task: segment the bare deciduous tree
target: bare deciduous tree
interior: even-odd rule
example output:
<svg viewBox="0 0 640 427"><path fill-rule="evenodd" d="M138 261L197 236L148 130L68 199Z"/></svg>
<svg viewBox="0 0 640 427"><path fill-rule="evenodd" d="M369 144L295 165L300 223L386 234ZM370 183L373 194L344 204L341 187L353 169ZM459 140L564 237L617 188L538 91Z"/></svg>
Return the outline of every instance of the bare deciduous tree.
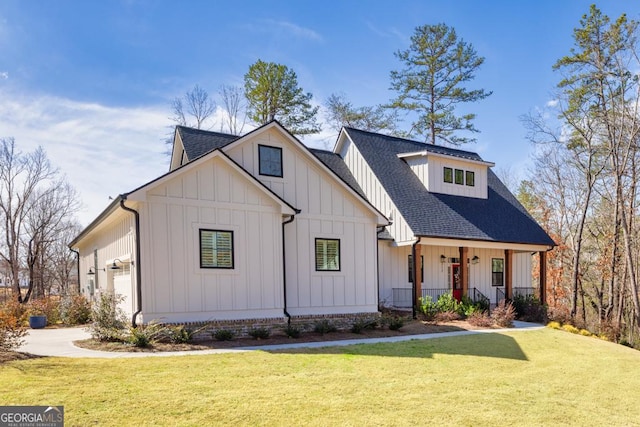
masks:
<svg viewBox="0 0 640 427"><path fill-rule="evenodd" d="M206 126L206 122L212 117L216 109L216 105L215 101L211 99L207 91L196 84L191 90L186 92L182 97L175 97L171 104L173 113L172 120L179 125L197 128L197 129L212 128L213 124Z"/></svg>
<svg viewBox="0 0 640 427"><path fill-rule="evenodd" d="M244 91L242 87L223 84L220 86L219 93L224 109L224 119L220 126L222 132L224 132L226 127L227 131L234 135L238 135L242 133L244 127L246 122L246 104L244 95Z"/></svg>

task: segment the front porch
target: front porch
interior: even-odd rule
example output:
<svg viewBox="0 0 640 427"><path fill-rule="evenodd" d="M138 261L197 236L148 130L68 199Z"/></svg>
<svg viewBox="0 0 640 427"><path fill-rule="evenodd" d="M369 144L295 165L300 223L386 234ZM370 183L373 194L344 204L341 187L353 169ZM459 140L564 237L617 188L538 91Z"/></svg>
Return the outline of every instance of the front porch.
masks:
<svg viewBox="0 0 640 427"><path fill-rule="evenodd" d="M381 245L381 270L380 299L383 305L401 308L410 308L416 306L420 298L429 296L434 302L443 294L450 292L458 299L465 296L476 302L484 301L493 306L503 299L512 299L518 295L528 296L533 294L543 302L545 301L546 252L548 248L537 245L505 244L490 242L465 242L457 240L433 239L422 238L411 245ZM474 246L455 246L453 245L473 243ZM533 281L533 277L542 279Z"/></svg>

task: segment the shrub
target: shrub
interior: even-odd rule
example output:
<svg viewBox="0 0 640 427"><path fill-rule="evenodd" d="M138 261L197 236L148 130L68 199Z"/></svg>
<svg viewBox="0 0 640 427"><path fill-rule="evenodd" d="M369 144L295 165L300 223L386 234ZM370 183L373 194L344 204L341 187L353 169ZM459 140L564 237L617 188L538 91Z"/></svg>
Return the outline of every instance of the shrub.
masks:
<svg viewBox="0 0 640 427"><path fill-rule="evenodd" d="M556 321L562 324L567 323L571 321L571 317L570 310L565 306L557 306L553 307L548 307L548 316L549 320Z"/></svg>
<svg viewBox="0 0 640 427"><path fill-rule="evenodd" d="M228 341L232 340L235 336L235 332L231 330L225 329L220 329L213 332L212 335L216 340L221 341Z"/></svg>
<svg viewBox="0 0 640 427"><path fill-rule="evenodd" d="M418 309L424 316L426 320L433 320L435 316L438 312L437 304L433 301L431 296L427 296L423 298L420 298L419 303Z"/></svg>
<svg viewBox="0 0 640 427"><path fill-rule="evenodd" d="M27 316L38 315L42 315L46 316L47 320L47 325L49 325L57 323L59 319L59 312L58 307L59 305L58 298L48 297L42 297L44 298L32 299L26 304Z"/></svg>
<svg viewBox="0 0 640 427"><path fill-rule="evenodd" d="M510 302L508 304L505 300L501 300L496 308L492 311L491 316L495 324L501 327L513 327L513 321L515 318L515 310L513 306Z"/></svg>
<svg viewBox="0 0 640 427"><path fill-rule="evenodd" d="M580 335L590 337L594 335L589 331L585 329L580 329L579 332Z"/></svg>
<svg viewBox="0 0 640 427"><path fill-rule="evenodd" d="M439 312L435 315L434 320L437 323L443 323L450 322L458 320L459 320L463 317L457 312L449 311L445 311L443 312Z"/></svg>
<svg viewBox="0 0 640 427"><path fill-rule="evenodd" d="M484 311L475 311L468 316L467 321L472 325L478 327L489 327L493 326L493 319Z"/></svg>
<svg viewBox="0 0 640 427"><path fill-rule="evenodd" d="M27 308L25 304L20 303L16 300L12 298L3 303L1 307L1 311L8 315L10 315L16 319L20 325L25 325L27 318Z"/></svg>
<svg viewBox="0 0 640 427"><path fill-rule="evenodd" d="M561 329L561 325L559 322L555 321L552 321L547 324L547 327L558 330Z"/></svg>
<svg viewBox="0 0 640 427"><path fill-rule="evenodd" d="M516 315L518 319L525 321L541 323L545 323L547 319L547 310L546 308L535 295L517 295L513 298L512 302L516 311Z"/></svg>
<svg viewBox="0 0 640 427"><path fill-rule="evenodd" d="M126 327L127 321L126 316L122 309L117 306L122 301L124 297L110 293L101 293L100 297L93 305L91 315L92 321L87 328L93 338L100 341L123 341L126 337Z"/></svg>
<svg viewBox="0 0 640 427"><path fill-rule="evenodd" d="M321 319L323 320L316 321L314 324L314 332L324 335L325 333L329 333L336 332L337 328L332 322L327 319Z"/></svg>
<svg viewBox="0 0 640 427"><path fill-rule="evenodd" d="M405 322L403 318L399 316L393 316L395 317L390 318L388 324L389 329L392 330L397 330L401 329L404 325Z"/></svg>
<svg viewBox="0 0 640 427"><path fill-rule="evenodd" d="M83 295L74 295L61 298L59 306L59 315L62 322L67 325L79 325L88 323L91 317L91 304Z"/></svg>
<svg viewBox="0 0 640 427"><path fill-rule="evenodd" d="M564 324L562 327L562 329L566 331L572 333L577 334L579 333L579 329L570 324Z"/></svg>
<svg viewBox="0 0 640 427"><path fill-rule="evenodd" d="M157 341L160 337L166 333L166 327L163 325L154 321L152 321L145 325L139 325L135 327L130 326L128 329L128 335L126 338L126 342L136 347L144 348L148 347Z"/></svg>
<svg viewBox="0 0 640 427"><path fill-rule="evenodd" d="M301 330L299 327L289 324L284 328L283 329L284 333L290 338L299 338L301 334Z"/></svg>
<svg viewBox="0 0 640 427"><path fill-rule="evenodd" d="M170 325L172 326L167 326L164 332L164 336L172 343L181 344L188 343L192 341L196 331L187 327L183 325Z"/></svg>
<svg viewBox="0 0 640 427"><path fill-rule="evenodd" d="M27 330L24 324L24 317L16 316L14 311L10 309L8 310L2 309L4 310L0 310L0 351L11 351L17 349L24 342L23 338L27 334Z"/></svg>
<svg viewBox="0 0 640 427"><path fill-rule="evenodd" d="M439 312L450 312L457 313L460 315L465 314L461 303L454 298L452 292L449 292L444 294L439 297L436 303L436 307Z"/></svg>
<svg viewBox="0 0 640 427"><path fill-rule="evenodd" d="M352 324L351 331L351 332L359 334L360 332L361 334L363 330L368 329L374 329L378 326L378 322L375 320L373 320L358 319Z"/></svg>
<svg viewBox="0 0 640 427"><path fill-rule="evenodd" d="M268 328L262 327L259 327L255 328L251 328L248 332L249 335L255 339L267 339L271 336L271 332Z"/></svg>

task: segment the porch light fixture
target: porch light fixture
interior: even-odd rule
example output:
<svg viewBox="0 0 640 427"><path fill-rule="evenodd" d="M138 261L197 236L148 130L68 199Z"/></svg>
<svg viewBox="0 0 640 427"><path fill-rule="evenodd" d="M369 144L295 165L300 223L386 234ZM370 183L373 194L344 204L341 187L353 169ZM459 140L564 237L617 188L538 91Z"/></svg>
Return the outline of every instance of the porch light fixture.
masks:
<svg viewBox="0 0 640 427"><path fill-rule="evenodd" d="M90 267L88 273L86 274L92 276L96 274L95 268L94 267ZM99 269L97 270L106 271L103 267L102 269Z"/></svg>
<svg viewBox="0 0 640 427"><path fill-rule="evenodd" d="M479 258L476 254L471 260L471 263L474 264L478 264L480 259Z"/></svg>
<svg viewBox="0 0 640 427"><path fill-rule="evenodd" d="M109 270L119 270L122 268L115 263L118 262L122 264L126 263L119 259L114 259L112 264L109 268ZM131 264L133 264L133 261L131 261Z"/></svg>
<svg viewBox="0 0 640 427"><path fill-rule="evenodd" d="M440 257L440 261L443 265L446 261L446 259L445 255L441 255Z"/></svg>

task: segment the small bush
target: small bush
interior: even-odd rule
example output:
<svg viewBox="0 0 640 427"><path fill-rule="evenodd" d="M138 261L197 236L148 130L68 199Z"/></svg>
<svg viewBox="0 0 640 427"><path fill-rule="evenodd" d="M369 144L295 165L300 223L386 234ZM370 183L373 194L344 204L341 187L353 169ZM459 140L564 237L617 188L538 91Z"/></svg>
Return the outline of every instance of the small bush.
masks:
<svg viewBox="0 0 640 427"><path fill-rule="evenodd" d="M251 328L248 332L249 335L255 339L267 339L271 336L271 331L267 328L262 327L259 327L255 328Z"/></svg>
<svg viewBox="0 0 640 427"><path fill-rule="evenodd" d="M42 297L44 298L32 299L26 304L27 316L36 315L42 315L46 316L47 320L47 325L51 325L57 323L59 319L59 303L58 298L48 297Z"/></svg>
<svg viewBox="0 0 640 427"><path fill-rule="evenodd" d="M419 303L418 310L424 315L425 319L429 321L433 320L438 312L437 304L433 301L431 296L427 296L423 298L420 298Z"/></svg>
<svg viewBox="0 0 640 427"><path fill-rule="evenodd" d="M434 320L437 323L445 323L454 321L462 319L462 317L458 312L452 311L446 311L444 312L439 312L435 315Z"/></svg>
<svg viewBox="0 0 640 427"><path fill-rule="evenodd" d="M374 329L378 326L378 322L374 320L357 319L352 325L351 329L351 332L359 334L363 331L367 329Z"/></svg>
<svg viewBox="0 0 640 427"><path fill-rule="evenodd" d="M233 340L235 336L235 332L231 330L225 329L220 329L213 332L212 335L216 340L221 341L228 341Z"/></svg>
<svg viewBox="0 0 640 427"><path fill-rule="evenodd" d="M594 335L589 331L585 329L580 329L579 332L580 335L590 337Z"/></svg>
<svg viewBox="0 0 640 427"><path fill-rule="evenodd" d="M301 334L301 330L299 327L289 324L284 328L283 329L284 333L290 338L299 338Z"/></svg>
<svg viewBox="0 0 640 427"><path fill-rule="evenodd" d="M123 299L123 297L109 293L102 293L97 301L93 304L91 316L92 321L87 328L93 338L100 341L124 341L126 337L126 331L127 319L125 314L122 309L117 306Z"/></svg>
<svg viewBox="0 0 640 427"><path fill-rule="evenodd" d="M130 326L128 329L128 335L126 338L126 342L136 347L145 348L150 346L166 333L166 327L158 323L152 321L145 325L139 325L135 327Z"/></svg>
<svg viewBox="0 0 640 427"><path fill-rule="evenodd" d="M60 320L66 325L80 325L88 323L91 317L91 304L83 295L74 295L61 298L59 306L59 312Z"/></svg>
<svg viewBox="0 0 640 427"><path fill-rule="evenodd" d="M405 322L403 318L399 316L395 316L391 318L390 318L388 322L388 326L390 330L398 330L402 328L404 326Z"/></svg>
<svg viewBox="0 0 640 427"><path fill-rule="evenodd" d="M332 322L327 319L321 319L323 320L316 321L314 324L314 332L324 335L325 333L329 333L336 332L337 328Z"/></svg>
<svg viewBox="0 0 640 427"><path fill-rule="evenodd" d="M464 314L464 310L461 303L454 298L452 291L444 294L439 297L436 303L436 308L440 313L449 312L458 313L456 314L462 315Z"/></svg>
<svg viewBox="0 0 640 427"><path fill-rule="evenodd" d="M500 327L512 327L514 318L516 314L513 305L509 302L507 304L505 300L501 300L496 308L495 307L491 314L491 317L496 325Z"/></svg>
<svg viewBox="0 0 640 427"><path fill-rule="evenodd" d="M560 323L556 321L552 321L547 324L547 327L558 330L562 328L562 327Z"/></svg>
<svg viewBox="0 0 640 427"><path fill-rule="evenodd" d="M164 335L170 342L177 344L181 344L188 343L192 341L196 331L187 327L183 325L174 325L166 327Z"/></svg>
<svg viewBox="0 0 640 427"><path fill-rule="evenodd" d="M493 326L493 320L486 312L482 311L476 311L468 316L467 321L472 325L478 327L485 327L487 328Z"/></svg>
<svg viewBox="0 0 640 427"><path fill-rule="evenodd" d="M564 324L562 327L562 329L568 332L572 333L577 334L580 332L579 329L570 324Z"/></svg>
<svg viewBox="0 0 640 427"><path fill-rule="evenodd" d="M519 320L540 323L545 323L547 319L547 309L545 305L541 304L540 300L534 295L517 295L513 298L512 302L516 311L516 315Z"/></svg>
<svg viewBox="0 0 640 427"><path fill-rule="evenodd" d="M0 310L0 351L11 351L16 349L22 345L24 341L23 338L27 333L27 329L24 325L24 318L16 316L13 310L4 310Z"/></svg>

